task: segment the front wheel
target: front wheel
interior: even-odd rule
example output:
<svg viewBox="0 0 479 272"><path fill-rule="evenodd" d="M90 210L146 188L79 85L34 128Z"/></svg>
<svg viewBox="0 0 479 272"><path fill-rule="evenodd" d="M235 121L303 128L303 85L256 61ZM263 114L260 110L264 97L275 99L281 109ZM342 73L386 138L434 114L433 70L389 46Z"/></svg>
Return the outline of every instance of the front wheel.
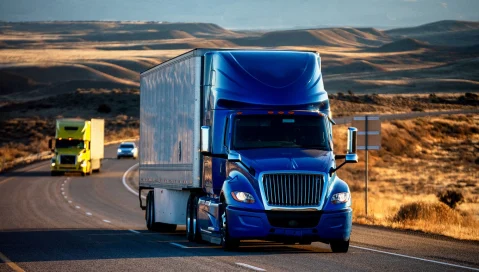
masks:
<svg viewBox="0 0 479 272"><path fill-rule="evenodd" d="M223 203L222 208L223 206L221 220L222 220L221 225L221 236L222 240L221 243L222 247L225 251L229 251L237 249L240 245L240 240L235 238L232 238L230 235L228 225L227 214L226 209L227 205Z"/></svg>
<svg viewBox="0 0 479 272"><path fill-rule="evenodd" d="M338 241L330 242L330 245L332 252L337 253L344 253L348 252L349 244L349 240L345 241Z"/></svg>

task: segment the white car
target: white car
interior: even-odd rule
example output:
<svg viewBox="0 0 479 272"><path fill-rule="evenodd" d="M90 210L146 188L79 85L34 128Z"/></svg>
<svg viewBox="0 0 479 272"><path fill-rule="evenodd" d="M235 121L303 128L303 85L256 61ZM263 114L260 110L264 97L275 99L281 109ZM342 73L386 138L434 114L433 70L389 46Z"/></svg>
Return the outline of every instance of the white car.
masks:
<svg viewBox="0 0 479 272"><path fill-rule="evenodd" d="M117 152L117 159L121 159L123 157L131 157L135 159L138 157L138 149L134 142L122 142L119 146Z"/></svg>

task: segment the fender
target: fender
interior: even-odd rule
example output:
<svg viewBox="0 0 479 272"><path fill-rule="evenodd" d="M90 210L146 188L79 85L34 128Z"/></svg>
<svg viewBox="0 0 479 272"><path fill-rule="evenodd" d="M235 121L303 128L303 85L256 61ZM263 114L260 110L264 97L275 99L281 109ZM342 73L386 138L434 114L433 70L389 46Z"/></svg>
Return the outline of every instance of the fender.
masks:
<svg viewBox="0 0 479 272"><path fill-rule="evenodd" d="M332 194L333 195L337 193L346 192L350 193L349 187L347 183L341 179L340 179L335 173L331 179L331 183L330 188L328 191L323 208L323 211L327 212L331 212L343 210L350 209L352 202L351 197L348 202L339 204L333 204L331 201Z"/></svg>
<svg viewBox="0 0 479 272"><path fill-rule="evenodd" d="M227 205L231 208L245 209L250 210L264 210L264 208L261 197L260 197L247 177L241 172L236 170L232 170L229 174L223 185L221 192L221 201L225 201ZM255 201L254 203L244 203L234 200L231 193L235 191L238 191L250 193L254 197Z"/></svg>

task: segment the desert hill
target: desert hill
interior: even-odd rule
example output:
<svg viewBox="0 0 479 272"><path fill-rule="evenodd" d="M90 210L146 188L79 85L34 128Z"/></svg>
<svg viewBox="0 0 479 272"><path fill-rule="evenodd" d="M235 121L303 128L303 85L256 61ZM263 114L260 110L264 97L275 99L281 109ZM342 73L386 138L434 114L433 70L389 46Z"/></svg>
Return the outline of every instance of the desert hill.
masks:
<svg viewBox="0 0 479 272"><path fill-rule="evenodd" d="M424 42L414 39L410 38L406 38L389 43L383 45L379 47L369 49L369 51L374 52L393 52L412 51L422 49L431 49L435 48L428 43Z"/></svg>
<svg viewBox="0 0 479 272"><path fill-rule="evenodd" d="M479 30L479 22L464 21L450 20L444 20L414 27L402 28L393 29L385 31L386 34L393 36L408 36L430 34L435 33L456 32L460 31Z"/></svg>
<svg viewBox="0 0 479 272"><path fill-rule="evenodd" d="M479 22L442 21L415 27L387 30L345 27L268 31L230 31L215 24L203 23L121 22L116 21L104 22L87 21L81 22L68 21L64 22L23 22L18 23L0 22L0 100L12 101L26 97L30 100L42 97L74 92L80 88L139 88L139 73L170 58L195 48L237 48L248 47L316 50L321 54L324 74L328 91L337 92L352 89L358 92L419 92L456 90L479 91L474 73L458 74L456 68L461 63L467 63L468 71L476 67L479 42ZM448 83L444 82L442 73L448 74ZM457 89L451 82L457 82Z"/></svg>
<svg viewBox="0 0 479 272"><path fill-rule="evenodd" d="M368 46L377 46L391 40L380 31L372 28L354 29L356 28L328 28L326 29L289 30L268 32L258 37L247 37L234 39L230 39L230 41L240 46L262 46L266 47L289 46L339 46L343 47Z"/></svg>
<svg viewBox="0 0 479 272"><path fill-rule="evenodd" d="M403 28L388 30L384 32L393 39L413 38L433 45L444 46L471 46L479 44L479 22L458 21L446 20L409 28Z"/></svg>

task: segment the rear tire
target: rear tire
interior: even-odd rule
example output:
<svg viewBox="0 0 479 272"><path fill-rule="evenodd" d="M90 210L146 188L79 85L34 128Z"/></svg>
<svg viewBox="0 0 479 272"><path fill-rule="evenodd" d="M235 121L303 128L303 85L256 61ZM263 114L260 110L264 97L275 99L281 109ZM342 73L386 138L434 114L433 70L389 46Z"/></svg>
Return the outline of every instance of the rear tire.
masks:
<svg viewBox="0 0 479 272"><path fill-rule="evenodd" d="M332 252L337 253L344 253L348 252L349 246L349 240L345 241L338 241L330 242L330 245Z"/></svg>
<svg viewBox="0 0 479 272"><path fill-rule="evenodd" d="M195 233L194 234L193 214L194 202L195 198L196 198L194 194L190 194L187 205L186 216L186 236L188 240L188 241L192 242L196 241L194 239Z"/></svg>
<svg viewBox="0 0 479 272"><path fill-rule="evenodd" d="M173 224L170 224L155 222L155 210L154 199L154 195L153 191L150 191L147 196L146 213L146 223L148 230L158 232L173 232L177 229L177 225Z"/></svg>

